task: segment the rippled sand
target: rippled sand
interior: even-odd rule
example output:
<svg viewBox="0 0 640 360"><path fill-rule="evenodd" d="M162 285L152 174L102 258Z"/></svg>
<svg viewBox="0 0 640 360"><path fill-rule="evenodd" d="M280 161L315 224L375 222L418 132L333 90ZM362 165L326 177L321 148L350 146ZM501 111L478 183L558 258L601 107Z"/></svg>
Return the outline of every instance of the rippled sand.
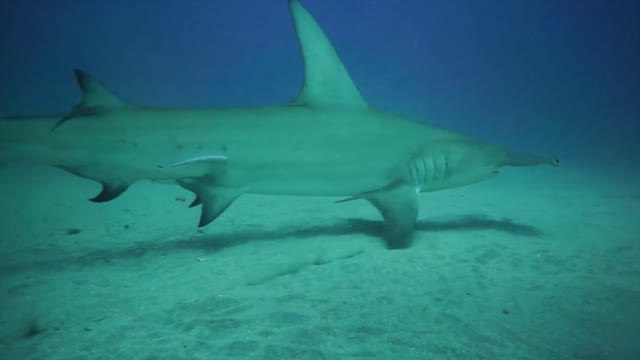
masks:
<svg viewBox="0 0 640 360"><path fill-rule="evenodd" d="M508 170L493 181L464 188L422 195L419 231L413 248L389 252L375 234L379 231L378 213L366 202L334 203L332 198L243 196L216 222L200 231L196 227L199 209L186 209L192 196L178 187L145 183L135 185L119 199L106 204L94 204L85 200L96 194L100 186L53 169L11 165L0 171L1 281L0 352L3 359L579 359L632 359L640 355L640 316L640 194L638 178L621 172L612 175L568 167Z"/></svg>

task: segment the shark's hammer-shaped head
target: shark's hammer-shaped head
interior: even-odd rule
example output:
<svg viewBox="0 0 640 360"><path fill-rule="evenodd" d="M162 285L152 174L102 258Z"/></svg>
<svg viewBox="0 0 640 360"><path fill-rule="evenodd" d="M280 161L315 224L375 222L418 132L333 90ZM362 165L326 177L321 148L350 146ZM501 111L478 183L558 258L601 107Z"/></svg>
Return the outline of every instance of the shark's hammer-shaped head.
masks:
<svg viewBox="0 0 640 360"><path fill-rule="evenodd" d="M477 183L494 177L499 174L500 167L508 166L525 166L546 165L558 166L558 160L538 157L533 155L513 153L499 146L478 141L474 139L459 139L445 141L427 146L414 157L409 165L409 176L413 184L422 192L446 189Z"/></svg>
<svg viewBox="0 0 640 360"><path fill-rule="evenodd" d="M420 151L412 160L409 165L409 175L412 183L422 192L446 189L475 183L497 176L499 167L503 165L505 160L505 154L497 147L489 145L479 144L474 141L464 140L456 140L430 144Z"/></svg>

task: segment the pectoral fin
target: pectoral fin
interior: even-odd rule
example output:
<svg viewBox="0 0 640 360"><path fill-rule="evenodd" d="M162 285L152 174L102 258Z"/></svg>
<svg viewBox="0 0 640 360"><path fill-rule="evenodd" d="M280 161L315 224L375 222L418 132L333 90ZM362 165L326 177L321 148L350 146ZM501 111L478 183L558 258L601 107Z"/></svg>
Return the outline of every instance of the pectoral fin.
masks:
<svg viewBox="0 0 640 360"><path fill-rule="evenodd" d="M371 203L380 213L384 219L386 231L385 238L388 248L393 249L399 249L409 247L412 241L419 208L418 197L415 187L404 185L398 185L398 186L367 194L363 197Z"/></svg>

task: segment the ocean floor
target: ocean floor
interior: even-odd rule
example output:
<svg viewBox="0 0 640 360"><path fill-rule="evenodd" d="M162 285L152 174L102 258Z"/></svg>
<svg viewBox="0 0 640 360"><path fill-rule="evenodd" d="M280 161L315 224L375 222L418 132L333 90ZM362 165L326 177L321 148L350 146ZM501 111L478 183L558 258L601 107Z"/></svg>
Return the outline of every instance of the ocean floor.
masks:
<svg viewBox="0 0 640 360"><path fill-rule="evenodd" d="M187 209L193 195L172 185L138 183L113 202L97 205L86 200L98 193L99 185L50 168L12 165L0 170L0 291L0 358L5 359L563 359L589 360L640 359L640 176L622 171L591 170L569 165L556 168L509 169L493 180L469 187L421 195L420 227L414 247L390 252L375 234L380 230L379 215L363 200L334 205L336 199L245 195L212 225L197 230L198 209Z"/></svg>

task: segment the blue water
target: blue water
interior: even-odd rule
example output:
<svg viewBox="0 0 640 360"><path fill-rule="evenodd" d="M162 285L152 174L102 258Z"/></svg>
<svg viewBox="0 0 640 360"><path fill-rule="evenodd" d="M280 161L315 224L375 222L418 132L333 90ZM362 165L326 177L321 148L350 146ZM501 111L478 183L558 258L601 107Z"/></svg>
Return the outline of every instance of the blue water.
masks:
<svg viewBox="0 0 640 360"><path fill-rule="evenodd" d="M640 133L640 20L640 4L635 1L538 1L516 2L494 1L403 2L326 0L304 2L329 35L361 92L372 104L422 120L528 150L584 160L601 155L603 160L636 160ZM125 0L107 2L62 0L55 3L28 0L0 3L0 21L3 35L0 39L0 112L10 114L65 113L80 97L70 70L78 67L89 71L128 101L145 104L183 106L215 106L283 103L295 96L302 80L302 65L285 1L246 0L242 1L138 1L133 5Z"/></svg>
<svg viewBox="0 0 640 360"><path fill-rule="evenodd" d="M186 198L174 188L169 200L181 206L179 211L161 201L169 190L155 187L145 196L141 188L128 190L133 197L99 207L59 190L71 180L42 175L6 173L2 258L28 269L32 255L64 259L72 269L69 281L59 269L40 271L37 280L7 271L5 297L0 297L1 304L17 304L15 313L42 313L45 320L64 319L67 325L47 322L46 328L30 330L28 320L11 340L0 334L0 359L3 349L32 354L33 359L50 350L35 343L56 344L55 358L65 358L64 348L98 354L92 346L103 345L106 355L87 358L143 358L111 351L129 339L121 328L134 330L144 341L155 338L176 342L166 346L189 355L187 337L215 342L216 335L257 358L339 358L347 344L361 350L354 357L391 358L398 347L409 357L416 348L444 359L476 359L510 351L511 347L536 360L542 353L557 359L613 359L638 355L637 220L639 193L627 174L640 172L640 1L540 1L300 0L324 28L362 94L374 106L509 146L512 149L561 158L557 177L536 173L544 181L513 190L529 176L505 178L506 194L488 187L477 192L435 195L436 205L427 211L427 235L422 234L421 250L403 254L388 252L359 237L370 258L357 265L347 262L332 273L317 259L305 260L288 271L276 255L274 271L254 267L252 255L262 261L274 252L268 244L258 250L237 252L250 258L234 264L227 278L224 267L217 268L225 253L208 242L188 238L197 214L184 212ZM165 1L98 0L0 1L0 115L66 114L81 98L72 72L76 67L88 71L127 102L172 107L220 107L286 103L297 95L303 80L303 65L286 0ZM253 280L222 295L207 290L209 280L233 282L233 276L264 272L282 287L254 286ZM305 322L327 322L329 332L295 337L276 329L266 335L251 332L270 322L294 328ZM238 216L225 226L211 230L256 234L280 220ZM337 219L313 211L281 205L303 219L307 210L314 216L300 221L303 234L309 227L323 246L326 234L313 232L318 220ZM294 343L306 336L304 346L295 343L290 354L270 343L272 338ZM352 329L351 324L337 331L331 327L353 314L362 322ZM185 306L170 291L179 286L189 296ZM294 302L300 313L310 312L302 321L284 308ZM292 232L265 230L274 243ZM262 336L266 351L241 339ZM116 268L127 260L120 273L101 275L101 266ZM50 309L47 296L73 309ZM101 339L108 324L120 338ZM82 246L97 246L100 256L77 262L93 253ZM141 346L153 355L164 354L163 347ZM252 317L261 310L275 311L271 318ZM237 310L243 322L234 328L231 320ZM203 360L215 346L197 350ZM465 220L465 212L481 212L482 216ZM436 219L443 208L453 220ZM376 354L365 351L369 346L387 349ZM392 330L417 328L425 332L405 333ZM74 294L78 307L61 295ZM361 346L351 340L359 328ZM202 318L224 323L202 325ZM156 211L170 220L154 220ZM253 202L243 210L253 215ZM68 346L67 339L84 339ZM460 333L447 333L449 324ZM495 325L493 333L482 326Z"/></svg>

